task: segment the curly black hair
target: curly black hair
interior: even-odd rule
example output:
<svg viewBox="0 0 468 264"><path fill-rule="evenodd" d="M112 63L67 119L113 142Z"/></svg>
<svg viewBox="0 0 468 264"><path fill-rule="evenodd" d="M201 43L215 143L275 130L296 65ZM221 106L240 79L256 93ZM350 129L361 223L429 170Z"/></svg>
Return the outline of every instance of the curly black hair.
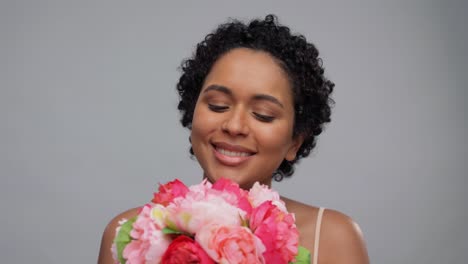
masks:
<svg viewBox="0 0 468 264"><path fill-rule="evenodd" d="M296 158L292 161L283 160L274 175L275 180L279 181L285 176L291 176L294 172L294 164L300 159L308 156L316 144L316 137L322 132L324 123L330 122L331 107L334 103L330 96L335 85L324 76L324 70L321 58L318 57L319 53L315 46L307 41L303 35L292 34L289 28L278 23L276 15L267 15L264 20L253 20L248 24L235 20L222 24L197 45L196 50L192 57L184 60L181 66L182 74L177 85L177 89L180 96L178 107L182 115L181 122L183 126L191 129L194 111L197 100L205 79L213 65L220 57L230 50L242 47L266 52L273 56L288 75L293 88L295 115L293 136L303 135L304 141L297 153ZM193 156L192 147L190 151Z"/></svg>

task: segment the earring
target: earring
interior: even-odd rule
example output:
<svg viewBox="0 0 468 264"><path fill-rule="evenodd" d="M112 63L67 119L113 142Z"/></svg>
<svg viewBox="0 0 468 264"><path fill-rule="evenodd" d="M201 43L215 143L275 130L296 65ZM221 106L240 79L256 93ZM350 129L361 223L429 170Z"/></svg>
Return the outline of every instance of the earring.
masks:
<svg viewBox="0 0 468 264"><path fill-rule="evenodd" d="M278 182L282 181L283 177L284 177L281 171L277 170L274 173L273 171L272 179L273 179L277 182Z"/></svg>

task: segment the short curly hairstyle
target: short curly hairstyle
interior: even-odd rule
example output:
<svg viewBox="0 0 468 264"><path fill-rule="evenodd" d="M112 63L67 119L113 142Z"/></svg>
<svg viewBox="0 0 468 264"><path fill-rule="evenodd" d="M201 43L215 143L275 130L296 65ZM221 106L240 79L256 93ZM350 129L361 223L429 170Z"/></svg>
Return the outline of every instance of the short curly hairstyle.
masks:
<svg viewBox="0 0 468 264"><path fill-rule="evenodd" d="M242 47L266 52L273 56L288 75L293 88L293 93L295 113L293 136L301 135L304 139L303 143L297 153L296 158L292 161L283 160L273 176L275 180L279 181L284 177L291 176L294 172L294 164L300 159L308 156L316 144L316 137L322 132L324 123L330 122L331 107L334 103L330 96L335 85L324 76L324 70L321 58L318 57L319 53L315 46L307 41L303 35L292 34L289 28L278 23L276 15L267 15L264 20L253 20L247 24L237 20L231 20L226 23L222 24L197 45L196 50L192 57L183 61L181 66L182 74L177 85L177 90L180 96L178 107L182 115L181 122L184 127L192 129L192 120L196 103L205 79L213 65L220 57L230 50ZM193 155L192 147L189 152Z"/></svg>

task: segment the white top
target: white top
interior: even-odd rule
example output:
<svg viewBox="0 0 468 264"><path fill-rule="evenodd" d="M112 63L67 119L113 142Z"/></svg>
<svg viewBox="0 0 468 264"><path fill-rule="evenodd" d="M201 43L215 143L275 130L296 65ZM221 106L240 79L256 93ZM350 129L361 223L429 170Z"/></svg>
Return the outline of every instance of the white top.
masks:
<svg viewBox="0 0 468 264"><path fill-rule="evenodd" d="M318 262L319 243L320 233L322 219L325 208L321 207L320 206L319 211L317 217L315 233L314 247L313 254L313 260L312 264L317 264Z"/></svg>

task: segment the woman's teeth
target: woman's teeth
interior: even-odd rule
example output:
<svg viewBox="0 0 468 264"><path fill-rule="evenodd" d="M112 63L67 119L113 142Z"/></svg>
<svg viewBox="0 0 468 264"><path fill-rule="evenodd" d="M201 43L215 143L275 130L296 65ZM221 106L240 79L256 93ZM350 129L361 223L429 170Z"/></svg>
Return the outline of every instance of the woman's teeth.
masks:
<svg viewBox="0 0 468 264"><path fill-rule="evenodd" d="M216 150L220 153L227 156L236 157L245 157L250 156L250 154L245 152L238 152L226 150L225 149L217 148Z"/></svg>

